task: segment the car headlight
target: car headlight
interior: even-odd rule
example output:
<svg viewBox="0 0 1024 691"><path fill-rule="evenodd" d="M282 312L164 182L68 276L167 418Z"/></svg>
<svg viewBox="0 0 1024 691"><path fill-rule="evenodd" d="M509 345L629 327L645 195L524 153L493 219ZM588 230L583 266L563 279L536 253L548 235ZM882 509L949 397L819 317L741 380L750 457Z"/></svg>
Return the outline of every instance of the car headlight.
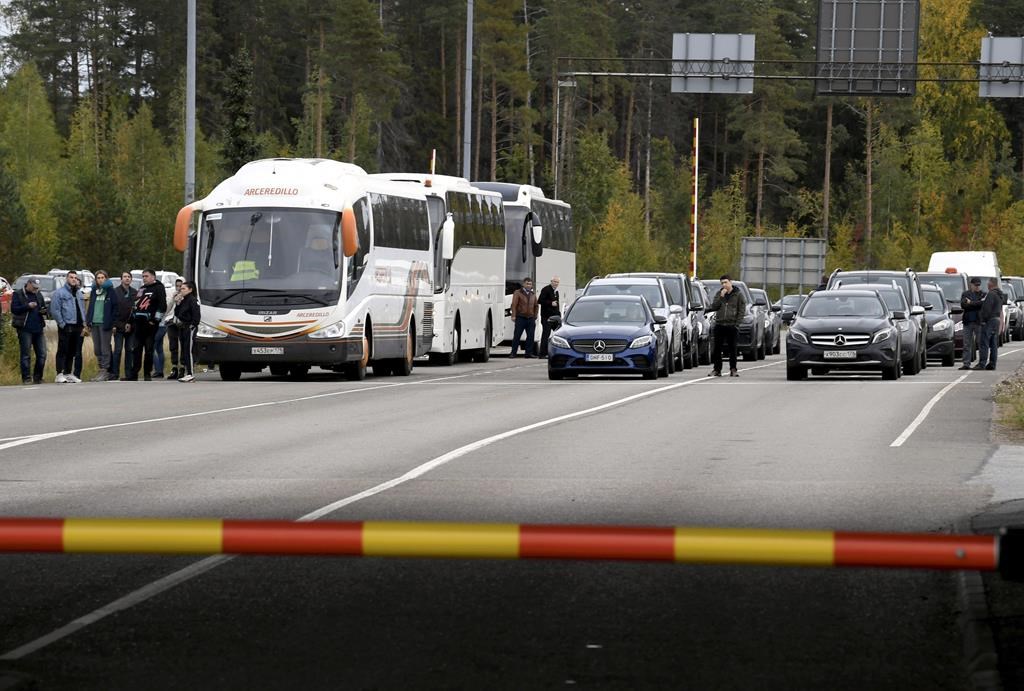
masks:
<svg viewBox="0 0 1024 691"><path fill-rule="evenodd" d="M944 319L937 322L931 326L931 331L944 331L949 329L952 325L951 321L947 319Z"/></svg>
<svg viewBox="0 0 1024 691"><path fill-rule="evenodd" d="M564 338L560 336L556 335L550 335L549 342L551 346L559 348L570 349L571 347L568 341Z"/></svg>
<svg viewBox="0 0 1024 691"><path fill-rule="evenodd" d="M895 331L892 327L887 327L875 333L872 339L872 343L878 343L882 342L891 338L895 335Z"/></svg>
<svg viewBox="0 0 1024 691"><path fill-rule="evenodd" d="M196 334L198 338L226 338L227 334L212 327L206 323L200 322Z"/></svg>
<svg viewBox="0 0 1024 691"><path fill-rule="evenodd" d="M309 338L314 339L331 339L340 338L344 335L346 330L344 321L339 321L309 334Z"/></svg>
<svg viewBox="0 0 1024 691"><path fill-rule="evenodd" d="M910 330L910 320L903 320L898 322L899 330L906 332Z"/></svg>
<svg viewBox="0 0 1024 691"><path fill-rule="evenodd" d="M654 337L651 335L646 335L635 338L631 343L629 347L632 348L639 348L643 347L648 346L652 343Z"/></svg>
<svg viewBox="0 0 1024 691"><path fill-rule="evenodd" d="M791 327L789 331L789 337L796 341L802 343L807 344L809 343L807 335L803 332L798 329Z"/></svg>
<svg viewBox="0 0 1024 691"><path fill-rule="evenodd" d="M963 330L963 324L962 322L958 322L954 324L954 332L962 332Z"/></svg>

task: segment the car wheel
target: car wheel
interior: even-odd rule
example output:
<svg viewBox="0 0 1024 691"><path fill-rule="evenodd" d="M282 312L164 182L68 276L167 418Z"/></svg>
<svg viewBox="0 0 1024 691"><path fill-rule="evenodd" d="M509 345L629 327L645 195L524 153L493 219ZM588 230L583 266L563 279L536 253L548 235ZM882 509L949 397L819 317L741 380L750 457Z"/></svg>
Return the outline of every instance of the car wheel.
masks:
<svg viewBox="0 0 1024 691"><path fill-rule="evenodd" d="M548 376L549 380L563 380L563 374L561 371L557 371L549 368L548 372Z"/></svg>
<svg viewBox="0 0 1024 691"><path fill-rule="evenodd" d="M668 377L671 372L672 363L670 354L665 354L664 359L664 364L656 370L656 377Z"/></svg>
<svg viewBox="0 0 1024 691"><path fill-rule="evenodd" d="M754 361L757 356L757 352L756 347L748 350L743 353L743 357L744 361Z"/></svg>
<svg viewBox="0 0 1024 691"><path fill-rule="evenodd" d="M777 355L781 353L781 329L777 335L774 347L771 354Z"/></svg>
<svg viewBox="0 0 1024 691"><path fill-rule="evenodd" d="M954 366L955 362L955 358L953 354L949 354L942 357L942 366L946 367L950 367Z"/></svg>
<svg viewBox="0 0 1024 691"><path fill-rule="evenodd" d="M920 360L920 370L925 370L927 367L927 349L922 349Z"/></svg>
<svg viewBox="0 0 1024 691"><path fill-rule="evenodd" d="M890 367L883 368L881 374L883 380L895 380L899 378L900 374L900 365L898 362L894 362Z"/></svg>
<svg viewBox="0 0 1024 691"><path fill-rule="evenodd" d="M667 354L665 359L666 363L665 367L666 373L662 376L668 376L672 374L676 371L676 356L674 352L670 349L669 353Z"/></svg>
<svg viewBox="0 0 1024 691"><path fill-rule="evenodd" d="M917 375L920 371L920 362L916 354L902 363L902 373L908 375Z"/></svg>
<svg viewBox="0 0 1024 691"><path fill-rule="evenodd" d="M763 360L766 358L766 354L767 348L766 339L763 334L758 348L756 356L756 360Z"/></svg>
<svg viewBox="0 0 1024 691"><path fill-rule="evenodd" d="M684 353L683 347L681 344L675 356L676 359L674 365L675 371L681 371L690 368L692 364L689 359L689 349Z"/></svg>
<svg viewBox="0 0 1024 691"><path fill-rule="evenodd" d="M792 381L799 381L807 378L807 368L800 366L787 365L787 380Z"/></svg>
<svg viewBox="0 0 1024 691"><path fill-rule="evenodd" d="M710 340L705 340L703 347L698 347L698 361L700 365L707 365L711 364L711 349Z"/></svg>

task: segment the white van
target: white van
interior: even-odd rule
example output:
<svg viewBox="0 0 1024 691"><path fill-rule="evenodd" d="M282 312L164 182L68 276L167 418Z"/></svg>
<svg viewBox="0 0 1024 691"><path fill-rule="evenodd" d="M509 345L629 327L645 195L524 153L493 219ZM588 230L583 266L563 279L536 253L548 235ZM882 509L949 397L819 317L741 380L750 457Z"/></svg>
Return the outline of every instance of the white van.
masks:
<svg viewBox="0 0 1024 691"><path fill-rule="evenodd" d="M1001 271L995 251L947 251L932 253L928 267L928 272L965 273L971 277L978 277L984 279L993 277L1001 282Z"/></svg>

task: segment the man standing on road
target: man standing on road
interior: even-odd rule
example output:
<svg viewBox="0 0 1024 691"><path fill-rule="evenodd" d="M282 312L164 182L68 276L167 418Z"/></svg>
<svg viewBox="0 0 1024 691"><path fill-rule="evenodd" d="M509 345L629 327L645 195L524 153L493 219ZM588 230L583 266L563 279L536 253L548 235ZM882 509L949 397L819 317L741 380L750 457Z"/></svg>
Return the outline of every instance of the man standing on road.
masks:
<svg viewBox="0 0 1024 691"><path fill-rule="evenodd" d="M525 358L535 358L535 326L539 308L537 296L533 289L533 282L531 278L527 277L523 279L522 287L513 294L511 309L511 316L514 322L514 332L510 357L515 358L520 339L525 331L527 339L525 347Z"/></svg>
<svg viewBox="0 0 1024 691"><path fill-rule="evenodd" d="M80 346L86 311L77 273L73 270L68 272L65 284L58 290L54 292L51 298L51 313L58 326L58 347L56 357L56 383L80 383L80 378L72 373L74 358Z"/></svg>
<svg viewBox="0 0 1024 691"><path fill-rule="evenodd" d="M121 355L124 351L124 373L127 378L132 368L132 355L131 316L134 304L134 291L132 287L132 277L130 272L122 272L120 283L112 292L116 293L118 304L118 310L113 329L113 347L108 380L117 381L120 376Z"/></svg>
<svg viewBox="0 0 1024 691"><path fill-rule="evenodd" d="M552 328L548 321L550 317L560 315L558 287L560 283L559 276L554 276L548 285L539 292L539 299L542 333L539 356L543 358L548 358L548 342Z"/></svg>
<svg viewBox="0 0 1024 691"><path fill-rule="evenodd" d="M143 285L136 294L132 317L132 326L134 335L135 351L129 380L136 381L141 367L145 381L150 381L153 368L154 350L154 338L161 319L166 311L166 292L163 284L156 280L155 270L147 269L143 271Z"/></svg>
<svg viewBox="0 0 1024 691"><path fill-rule="evenodd" d="M742 292L734 287L728 275L723 275L720 280L721 287L707 311L717 311L714 337L716 346L713 352L713 369L708 376L721 376L722 366L722 352L723 348L728 353L731 377L738 377L737 362L737 345L738 327L745 314L746 304Z"/></svg>
<svg viewBox="0 0 1024 691"><path fill-rule="evenodd" d="M175 316L175 309L184 297L182 289L185 280L179 277L175 282L175 291L170 305L168 305L167 313L161 323L166 333L171 359L171 369L167 379L176 380L181 374L179 367L179 344L180 338L178 325ZM162 361L156 370L163 372ZM161 350L158 345L158 353Z"/></svg>
<svg viewBox="0 0 1024 691"><path fill-rule="evenodd" d="M107 273L103 270L97 270L96 275L96 282L93 290L86 317L87 332L91 332L94 353L98 361L99 371L93 381L98 382L105 381L110 378L111 344L114 328L118 313L118 298L112 282L108 278Z"/></svg>
<svg viewBox="0 0 1024 691"><path fill-rule="evenodd" d="M41 384L47 355L45 335L45 302L39 293L40 279L30 278L23 289L14 293L11 307L12 323L18 334L20 350L20 365L23 384ZM35 350L36 362L30 379L31 352Z"/></svg>
<svg viewBox="0 0 1024 691"><path fill-rule="evenodd" d="M995 370L1002 323L1003 296L996 278L990 278L988 282L988 292L985 297L980 310L980 316L982 327L982 333L979 351L979 361L974 370Z"/></svg>
<svg viewBox="0 0 1024 691"><path fill-rule="evenodd" d="M963 316L963 349L961 370L967 370L971 369L975 349L980 346L980 342L982 335L982 325L980 313L985 295L981 290L981 280L978 276L970 279L970 289L962 293L960 304L964 311Z"/></svg>

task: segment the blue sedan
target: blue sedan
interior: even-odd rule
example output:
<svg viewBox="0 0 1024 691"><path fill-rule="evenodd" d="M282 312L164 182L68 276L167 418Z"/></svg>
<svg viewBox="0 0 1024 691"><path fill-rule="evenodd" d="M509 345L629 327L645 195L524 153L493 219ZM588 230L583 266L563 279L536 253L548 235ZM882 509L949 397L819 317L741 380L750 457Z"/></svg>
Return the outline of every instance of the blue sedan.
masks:
<svg viewBox="0 0 1024 691"><path fill-rule="evenodd" d="M668 334L665 327L666 317L656 315L643 297L630 295L585 295L576 300L570 308L563 321L551 335L549 342L548 379L556 380L581 374L641 374L646 380L668 375Z"/></svg>

